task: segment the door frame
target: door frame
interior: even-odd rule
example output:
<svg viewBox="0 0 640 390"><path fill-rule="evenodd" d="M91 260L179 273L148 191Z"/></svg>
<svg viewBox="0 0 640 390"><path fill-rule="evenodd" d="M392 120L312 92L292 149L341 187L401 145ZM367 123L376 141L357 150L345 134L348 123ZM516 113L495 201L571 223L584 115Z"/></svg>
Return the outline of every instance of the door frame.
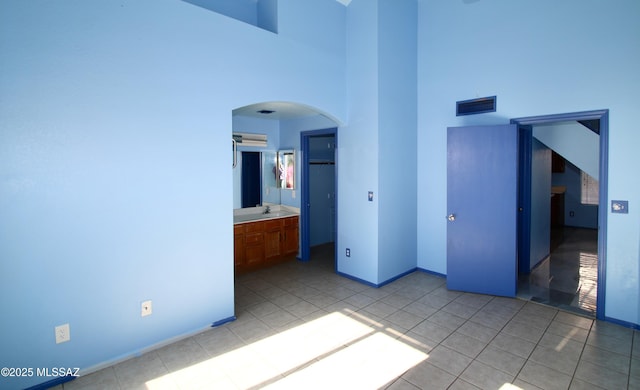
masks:
<svg viewBox="0 0 640 390"><path fill-rule="evenodd" d="M517 247L518 259L517 264L518 274L523 273L529 273L530 264L531 234L531 186L532 164L532 125L517 125L519 141L518 139L518 176L518 222L517 231L518 243Z"/></svg>
<svg viewBox="0 0 640 390"><path fill-rule="evenodd" d="M301 236L299 260L306 261L310 260L310 192L309 168L310 164L309 153L309 139L314 136L333 135L336 147L337 149L337 128L327 128L318 130L304 131L300 133L301 165L301 193L300 226ZM337 221L338 210L337 203L337 194L335 200L336 204L336 213L335 217L336 225L336 235L334 238L335 246L334 261L337 261L338 236L337 231L338 230ZM335 193L338 194L338 183L337 154L335 157Z"/></svg>
<svg viewBox="0 0 640 390"><path fill-rule="evenodd" d="M566 121L593 120L600 119L599 150L599 182L598 227L598 265L597 286L596 319L605 320L606 267L607 223L608 209L607 205L608 199L608 159L609 109L539 116L526 117L511 119L511 124L517 124L519 129L531 129L531 126L548 123ZM530 221L531 196L529 187L529 194L523 193L520 200L522 210L520 222ZM520 164L525 164L524 168L520 166L520 171L523 175L520 180L526 182L531 180L531 164L529 151L529 162L524 161L526 155L521 155ZM526 241L518 244L520 249L530 246L530 237L524 233L521 237ZM517 227L523 233L531 229L525 225ZM520 189L526 192L525 186L519 184Z"/></svg>

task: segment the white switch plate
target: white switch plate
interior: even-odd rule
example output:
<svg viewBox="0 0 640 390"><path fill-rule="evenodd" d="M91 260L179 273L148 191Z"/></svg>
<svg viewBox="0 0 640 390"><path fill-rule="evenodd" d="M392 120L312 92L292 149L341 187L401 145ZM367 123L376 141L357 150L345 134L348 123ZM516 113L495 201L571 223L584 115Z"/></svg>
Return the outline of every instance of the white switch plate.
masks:
<svg viewBox="0 0 640 390"><path fill-rule="evenodd" d="M55 336L56 344L58 344L70 341L70 327L68 323L66 324L60 325L55 327Z"/></svg>
<svg viewBox="0 0 640 390"><path fill-rule="evenodd" d="M152 314L152 301L150 300L146 300L148 301L143 301L141 304L141 315L142 317L147 316Z"/></svg>

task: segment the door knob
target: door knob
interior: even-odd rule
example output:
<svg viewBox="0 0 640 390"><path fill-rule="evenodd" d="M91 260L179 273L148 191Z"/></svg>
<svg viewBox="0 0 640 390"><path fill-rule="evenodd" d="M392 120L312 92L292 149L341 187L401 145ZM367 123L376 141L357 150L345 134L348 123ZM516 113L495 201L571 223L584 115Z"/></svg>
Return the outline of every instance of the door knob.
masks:
<svg viewBox="0 0 640 390"><path fill-rule="evenodd" d="M447 217L448 220L452 222L455 221L456 217L455 214L449 214Z"/></svg>

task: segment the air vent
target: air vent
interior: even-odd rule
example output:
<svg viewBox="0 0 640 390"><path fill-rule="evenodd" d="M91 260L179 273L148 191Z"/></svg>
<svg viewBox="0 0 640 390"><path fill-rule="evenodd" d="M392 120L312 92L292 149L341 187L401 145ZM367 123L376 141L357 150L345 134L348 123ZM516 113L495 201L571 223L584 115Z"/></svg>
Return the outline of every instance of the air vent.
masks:
<svg viewBox="0 0 640 390"><path fill-rule="evenodd" d="M456 116L470 115L491 112L496 112L496 95L491 97L487 97L461 101L456 102Z"/></svg>

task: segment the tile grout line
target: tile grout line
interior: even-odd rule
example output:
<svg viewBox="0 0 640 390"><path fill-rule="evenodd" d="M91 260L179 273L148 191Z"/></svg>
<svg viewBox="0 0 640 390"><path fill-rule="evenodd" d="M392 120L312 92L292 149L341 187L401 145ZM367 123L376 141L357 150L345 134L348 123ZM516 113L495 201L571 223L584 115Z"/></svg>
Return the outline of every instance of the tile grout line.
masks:
<svg viewBox="0 0 640 390"><path fill-rule="evenodd" d="M588 331L587 336L582 347L579 357L571 379L570 385L573 384L576 379L576 374L584 353L584 351L587 345L588 339L595 324L595 320L592 320L591 324ZM591 383L585 380L585 382L589 383L592 384ZM627 388L628 386L628 379L627 381ZM592 385L596 386L598 385L593 384Z"/></svg>
<svg viewBox="0 0 640 390"><path fill-rule="evenodd" d="M487 344L478 355L474 358L472 362L476 360L477 356L479 356L490 344L505 328L514 318L518 313L520 313L527 303L524 303L515 313L510 316L508 321L500 328L496 334ZM525 360L525 361L513 378L513 382L515 382L518 376L528 361L531 354L535 348L529 353L529 355ZM479 309L478 312L481 310L492 301L496 299L495 295L493 298ZM501 369L495 368L497 371L504 372ZM505 372L506 374L510 374Z"/></svg>

